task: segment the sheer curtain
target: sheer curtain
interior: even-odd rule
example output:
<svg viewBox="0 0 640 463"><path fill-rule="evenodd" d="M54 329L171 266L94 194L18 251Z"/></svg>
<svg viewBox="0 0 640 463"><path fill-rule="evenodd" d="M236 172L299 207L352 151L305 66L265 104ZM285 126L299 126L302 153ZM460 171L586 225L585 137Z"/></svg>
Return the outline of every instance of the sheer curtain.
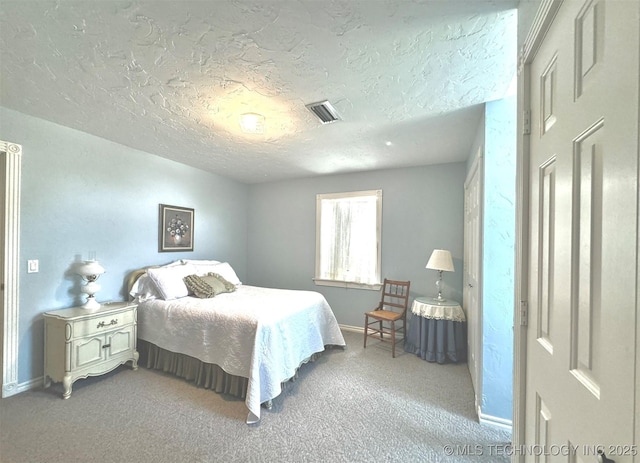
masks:
<svg viewBox="0 0 640 463"><path fill-rule="evenodd" d="M319 275L320 279L358 283L370 285L379 283L378 260L378 195L367 195L321 200L320 258Z"/></svg>

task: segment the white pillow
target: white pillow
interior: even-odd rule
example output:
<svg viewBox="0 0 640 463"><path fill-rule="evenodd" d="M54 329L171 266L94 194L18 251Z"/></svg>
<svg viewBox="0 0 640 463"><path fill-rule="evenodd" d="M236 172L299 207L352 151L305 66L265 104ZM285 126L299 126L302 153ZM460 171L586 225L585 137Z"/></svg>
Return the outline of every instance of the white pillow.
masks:
<svg viewBox="0 0 640 463"><path fill-rule="evenodd" d="M196 273L195 267L190 264L184 264L167 267L153 268L147 270L147 273L157 288L162 298L166 300L170 300L187 296L189 293L188 289L183 280L185 276Z"/></svg>
<svg viewBox="0 0 640 463"><path fill-rule="evenodd" d="M185 264L189 264L193 265L196 269L195 275L202 276L209 274L208 273L213 271L213 267L221 263L220 261L212 260L190 260L184 259L181 261Z"/></svg>
<svg viewBox="0 0 640 463"><path fill-rule="evenodd" d="M183 260L177 260L161 266L159 267L171 267L175 266L182 265L185 263Z"/></svg>
<svg viewBox="0 0 640 463"><path fill-rule="evenodd" d="M182 259L180 262L183 264L187 264L187 263L195 265L213 265L221 263L220 261L214 260L198 260Z"/></svg>
<svg viewBox="0 0 640 463"><path fill-rule="evenodd" d="M236 286L241 285L242 283L229 263L225 262L224 263L220 263L211 267L210 272L216 273L221 276L228 281Z"/></svg>
<svg viewBox="0 0 640 463"><path fill-rule="evenodd" d="M136 302L142 302L152 300L158 298L162 298L156 286L151 279L147 274L143 274L143 275L139 277L133 285L131 289L130 294Z"/></svg>

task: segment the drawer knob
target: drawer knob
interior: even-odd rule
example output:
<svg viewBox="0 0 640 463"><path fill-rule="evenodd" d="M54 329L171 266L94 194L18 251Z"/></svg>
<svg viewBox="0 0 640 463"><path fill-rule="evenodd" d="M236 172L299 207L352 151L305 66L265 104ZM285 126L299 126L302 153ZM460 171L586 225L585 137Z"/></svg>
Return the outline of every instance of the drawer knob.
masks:
<svg viewBox="0 0 640 463"><path fill-rule="evenodd" d="M97 324L97 328L101 328L107 326L115 325L119 322L118 321L117 319L113 319L108 323L107 323L104 321L102 321Z"/></svg>
<svg viewBox="0 0 640 463"><path fill-rule="evenodd" d="M110 344L106 344L101 347L104 349L111 347L111 346Z"/></svg>

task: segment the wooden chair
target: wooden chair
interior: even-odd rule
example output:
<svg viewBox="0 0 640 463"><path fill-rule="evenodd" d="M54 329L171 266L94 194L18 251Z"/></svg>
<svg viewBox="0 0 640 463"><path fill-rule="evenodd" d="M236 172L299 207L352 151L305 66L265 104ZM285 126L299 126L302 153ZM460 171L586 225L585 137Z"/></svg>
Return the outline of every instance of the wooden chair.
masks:
<svg viewBox="0 0 640 463"><path fill-rule="evenodd" d="M392 357L395 358L395 349L397 340L396 333L402 331L402 340L406 339L406 313L408 306L410 281L401 281L385 279L383 287L381 300L377 307L372 311L365 313L364 341L364 348L366 348L367 341L367 337L374 337L382 341L392 343ZM402 322L400 326L396 326L396 322Z"/></svg>

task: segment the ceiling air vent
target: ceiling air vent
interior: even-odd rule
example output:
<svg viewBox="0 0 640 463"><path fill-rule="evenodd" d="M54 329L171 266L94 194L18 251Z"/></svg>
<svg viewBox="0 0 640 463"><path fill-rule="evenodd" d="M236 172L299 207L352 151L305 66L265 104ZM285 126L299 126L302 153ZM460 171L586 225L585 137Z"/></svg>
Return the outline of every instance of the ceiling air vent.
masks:
<svg viewBox="0 0 640 463"><path fill-rule="evenodd" d="M325 101L309 104L305 106L317 116L320 120L322 124L332 123L340 119L335 109L329 102L325 100Z"/></svg>

